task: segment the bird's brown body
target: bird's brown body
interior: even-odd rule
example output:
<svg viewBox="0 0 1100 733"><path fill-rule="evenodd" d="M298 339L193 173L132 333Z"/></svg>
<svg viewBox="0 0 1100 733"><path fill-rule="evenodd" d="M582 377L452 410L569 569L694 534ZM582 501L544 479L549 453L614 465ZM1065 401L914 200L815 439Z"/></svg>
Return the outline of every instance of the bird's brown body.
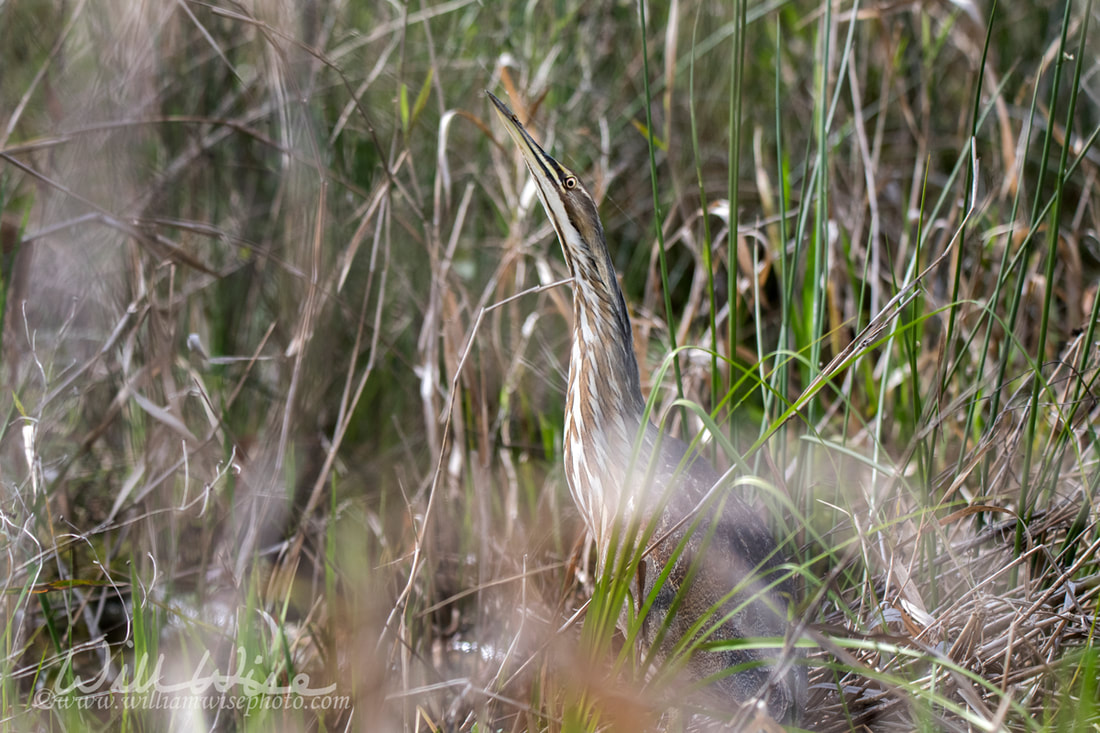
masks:
<svg viewBox="0 0 1100 733"><path fill-rule="evenodd" d="M629 318L594 202L575 176L547 154L532 139L509 108L489 94L535 180L539 196L556 231L573 280L574 320L565 416L564 463L570 491L598 549L598 573L619 569L611 537L622 537L625 527L652 524L653 534L625 539L628 551L632 541L654 542L637 566L630 593L635 615L655 591L655 596L641 627L641 640L656 662L667 659L684 637L704 637L708 644L759 637L783 639L789 627L788 608L794 594L792 580L779 569L782 561L769 530L735 492L718 485L720 477L704 460L691 456L685 443L660 431L646 419ZM721 650L692 652L683 668L693 680L715 679L706 690L717 705L763 700L774 719L796 717L805 689L804 669L795 665L778 675L782 648L749 649L730 644ZM661 573L671 563L669 575L659 589L654 589Z"/></svg>

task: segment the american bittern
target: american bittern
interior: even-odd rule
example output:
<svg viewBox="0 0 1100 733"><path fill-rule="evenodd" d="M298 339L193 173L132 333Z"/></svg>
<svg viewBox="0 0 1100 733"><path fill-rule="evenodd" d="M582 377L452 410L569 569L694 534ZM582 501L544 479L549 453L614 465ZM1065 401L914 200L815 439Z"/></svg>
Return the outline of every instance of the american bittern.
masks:
<svg viewBox="0 0 1100 733"><path fill-rule="evenodd" d="M564 425L564 469L574 501L597 545L597 572L613 571L611 542L631 520L653 523L655 546L641 560L629 591L637 613L651 593L655 593L639 637L656 662L669 657L680 640L696 641L706 629L710 651L695 643L685 671L695 680L715 679L706 689L710 697L740 703L763 699L772 718L782 720L797 717L805 692L805 669L788 663L786 673L775 672L783 653L780 648L755 649L729 641L754 638L783 639L788 627L788 605L793 596L793 581L780 568L782 562L773 537L757 515L733 491L719 489L720 501L710 502L710 511L692 515L721 477L703 459L689 457L687 445L646 421L630 322L595 203L575 174L553 159L536 143L508 107L488 93L535 181L537 193L557 234L573 281L574 317ZM661 588L653 587L668 564L673 564Z"/></svg>

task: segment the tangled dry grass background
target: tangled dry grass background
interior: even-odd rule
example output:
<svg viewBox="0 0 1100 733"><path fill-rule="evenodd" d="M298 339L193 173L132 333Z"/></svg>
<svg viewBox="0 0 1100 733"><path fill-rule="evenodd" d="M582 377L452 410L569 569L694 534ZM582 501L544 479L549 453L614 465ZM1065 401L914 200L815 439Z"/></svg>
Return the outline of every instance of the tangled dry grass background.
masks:
<svg viewBox="0 0 1100 733"><path fill-rule="evenodd" d="M667 428L702 438L702 450L725 466L742 457L756 477L741 486L778 533L800 574L812 700L803 726L816 730L1095 730L1097 725L1097 294L1096 10L1091 3L676 3L649 6L643 34L636 3L384 3L26 2L0 2L0 205L3 211L0 534L5 585L0 721L8 729L638 730L689 725L609 637L609 655L592 661L583 606L594 585L560 467L561 417L571 310L562 259L513 150L500 145L482 89L500 90L596 194L630 306L644 385ZM165 659L164 682L190 679L204 660L285 683L299 673L336 688L328 710L127 709L128 693L96 688L97 709L35 702L78 677L124 678L140 659ZM659 216L648 172L652 138ZM679 381L667 356L677 343Z"/></svg>

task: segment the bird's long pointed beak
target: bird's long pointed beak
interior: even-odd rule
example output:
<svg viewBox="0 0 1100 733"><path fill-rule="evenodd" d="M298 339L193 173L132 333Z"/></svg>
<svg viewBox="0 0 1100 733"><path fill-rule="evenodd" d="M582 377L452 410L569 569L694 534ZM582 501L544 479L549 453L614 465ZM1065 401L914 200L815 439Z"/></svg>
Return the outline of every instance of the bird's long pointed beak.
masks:
<svg viewBox="0 0 1100 733"><path fill-rule="evenodd" d="M493 103L508 132L519 148L529 168L537 178L542 178L548 183L559 177L560 167L555 160L544 151L534 140L507 105L486 89L487 94Z"/></svg>

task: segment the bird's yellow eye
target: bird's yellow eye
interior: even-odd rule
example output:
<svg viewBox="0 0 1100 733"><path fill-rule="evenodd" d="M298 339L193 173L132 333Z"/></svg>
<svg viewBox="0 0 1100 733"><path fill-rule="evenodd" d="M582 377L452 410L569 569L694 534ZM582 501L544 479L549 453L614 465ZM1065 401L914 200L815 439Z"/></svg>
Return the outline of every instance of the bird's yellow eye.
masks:
<svg viewBox="0 0 1100 733"><path fill-rule="evenodd" d="M572 176L568 176L563 180L563 184L566 189L569 190L575 189L578 183L576 177Z"/></svg>

